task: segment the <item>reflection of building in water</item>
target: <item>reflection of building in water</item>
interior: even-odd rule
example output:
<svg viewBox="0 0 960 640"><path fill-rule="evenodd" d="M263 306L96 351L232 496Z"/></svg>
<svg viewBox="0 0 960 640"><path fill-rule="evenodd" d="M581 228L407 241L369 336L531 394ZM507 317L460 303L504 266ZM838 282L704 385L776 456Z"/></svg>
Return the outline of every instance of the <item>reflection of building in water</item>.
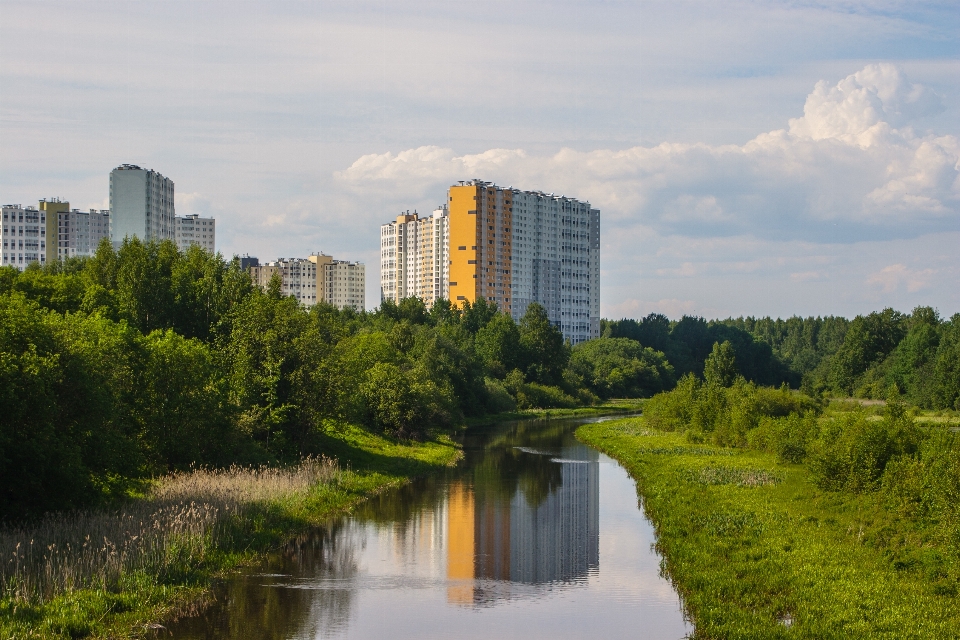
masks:
<svg viewBox="0 0 960 640"><path fill-rule="evenodd" d="M447 554L448 602L469 605L492 594L482 594L473 579L497 580L535 584L582 579L599 564L599 466L594 462L561 462L561 484L536 505L519 488L509 501L492 495L478 500L471 488L459 483L451 485L448 500L447 531Z"/></svg>
<svg viewBox="0 0 960 640"><path fill-rule="evenodd" d="M447 579L452 582L448 588L448 602L460 604L470 604L473 598L474 560L474 497L471 489L461 483L452 483L449 489L447 522L448 526L447 545Z"/></svg>
<svg viewBox="0 0 960 640"><path fill-rule="evenodd" d="M510 504L510 579L517 582L537 583L561 580L566 581L584 577L590 569L599 566L599 467L596 463L564 462L561 469L562 484L537 507L529 505L524 494L518 491Z"/></svg>

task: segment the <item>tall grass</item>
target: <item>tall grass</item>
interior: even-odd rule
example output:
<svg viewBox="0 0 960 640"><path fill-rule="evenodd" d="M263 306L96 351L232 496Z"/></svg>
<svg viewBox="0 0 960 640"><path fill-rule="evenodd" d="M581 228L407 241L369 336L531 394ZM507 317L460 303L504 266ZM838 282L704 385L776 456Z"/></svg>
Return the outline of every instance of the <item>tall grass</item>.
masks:
<svg viewBox="0 0 960 640"><path fill-rule="evenodd" d="M201 469L168 475L157 481L145 499L132 501L115 511L92 510L50 514L29 525L0 527L0 582L6 599L37 604L78 589L118 590L124 577L142 572L161 582L170 581L202 564L209 554L219 548L230 548L254 526L252 514L271 502L305 494L320 485L335 482L341 474L335 461L325 458L306 458L297 466L286 468L248 468L233 466L225 470Z"/></svg>

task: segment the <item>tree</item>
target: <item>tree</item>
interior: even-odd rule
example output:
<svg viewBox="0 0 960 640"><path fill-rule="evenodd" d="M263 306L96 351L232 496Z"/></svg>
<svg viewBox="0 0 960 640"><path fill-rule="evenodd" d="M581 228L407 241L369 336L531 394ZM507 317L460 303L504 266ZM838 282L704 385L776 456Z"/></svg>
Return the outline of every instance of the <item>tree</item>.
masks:
<svg viewBox="0 0 960 640"><path fill-rule="evenodd" d="M486 370L491 375L501 379L510 371L521 366L520 351L520 332L516 324L508 314L499 313L489 323L477 332L475 340L476 351Z"/></svg>
<svg viewBox="0 0 960 640"><path fill-rule="evenodd" d="M667 361L663 353L644 346L633 340L625 338L598 338L581 343L573 348L569 367L587 383L591 390L602 398L619 397L647 397L673 387L675 380L673 368Z"/></svg>
<svg viewBox="0 0 960 640"><path fill-rule="evenodd" d="M708 385L723 387L731 387L739 376L736 365L736 355L732 345L729 341L725 341L721 344L715 342L711 353L706 359L704 366L704 377Z"/></svg>
<svg viewBox="0 0 960 640"><path fill-rule="evenodd" d="M538 303L531 303L519 323L520 343L528 380L548 385L558 384L562 380L563 372L569 359L569 350L564 343L562 333L550 323L546 310Z"/></svg>

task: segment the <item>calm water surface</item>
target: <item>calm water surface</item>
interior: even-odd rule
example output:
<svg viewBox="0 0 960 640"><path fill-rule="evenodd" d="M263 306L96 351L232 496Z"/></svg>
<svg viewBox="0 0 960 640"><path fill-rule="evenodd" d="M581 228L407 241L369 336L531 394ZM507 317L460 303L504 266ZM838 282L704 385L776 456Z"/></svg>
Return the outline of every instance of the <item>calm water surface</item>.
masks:
<svg viewBox="0 0 960 640"><path fill-rule="evenodd" d="M242 640L328 638L360 639L447 638L619 638L678 639L693 631L683 618L680 600L668 582L659 575L659 557L651 548L655 540L651 525L640 510L634 482L616 462L575 440L573 430L586 419L510 423L467 432L464 461L445 476L420 480L368 502L352 514L292 544L258 568L231 579L220 588L216 604L199 617L182 620L168 629L173 638Z"/></svg>

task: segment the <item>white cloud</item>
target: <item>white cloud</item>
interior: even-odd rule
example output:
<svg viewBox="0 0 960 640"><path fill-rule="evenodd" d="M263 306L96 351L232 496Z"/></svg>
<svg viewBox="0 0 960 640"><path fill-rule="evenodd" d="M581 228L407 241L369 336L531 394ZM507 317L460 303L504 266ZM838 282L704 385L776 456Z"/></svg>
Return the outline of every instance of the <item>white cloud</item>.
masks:
<svg viewBox="0 0 960 640"><path fill-rule="evenodd" d="M960 214L960 139L951 135L917 134L908 123L942 109L939 98L923 86L911 83L895 66L875 63L831 86L821 81L808 96L802 117L790 120L788 128L763 133L743 145L719 145L663 143L657 146L579 151L567 148L548 156L530 154L521 149L493 149L477 154L457 155L449 148L426 146L399 152L364 155L335 176L342 185L357 188L374 183L398 185L414 200L430 193L438 195L454 180L478 177L506 184L570 194L600 206L606 223L617 227L642 222L661 232L693 236L752 234L770 239L805 239L824 242L903 237L956 228Z"/></svg>
<svg viewBox="0 0 960 640"><path fill-rule="evenodd" d="M914 293L929 288L932 284L932 280L937 271L933 269L911 269L900 263L887 266L880 270L869 275L866 284L879 287L883 293L891 293L905 286L908 293Z"/></svg>

